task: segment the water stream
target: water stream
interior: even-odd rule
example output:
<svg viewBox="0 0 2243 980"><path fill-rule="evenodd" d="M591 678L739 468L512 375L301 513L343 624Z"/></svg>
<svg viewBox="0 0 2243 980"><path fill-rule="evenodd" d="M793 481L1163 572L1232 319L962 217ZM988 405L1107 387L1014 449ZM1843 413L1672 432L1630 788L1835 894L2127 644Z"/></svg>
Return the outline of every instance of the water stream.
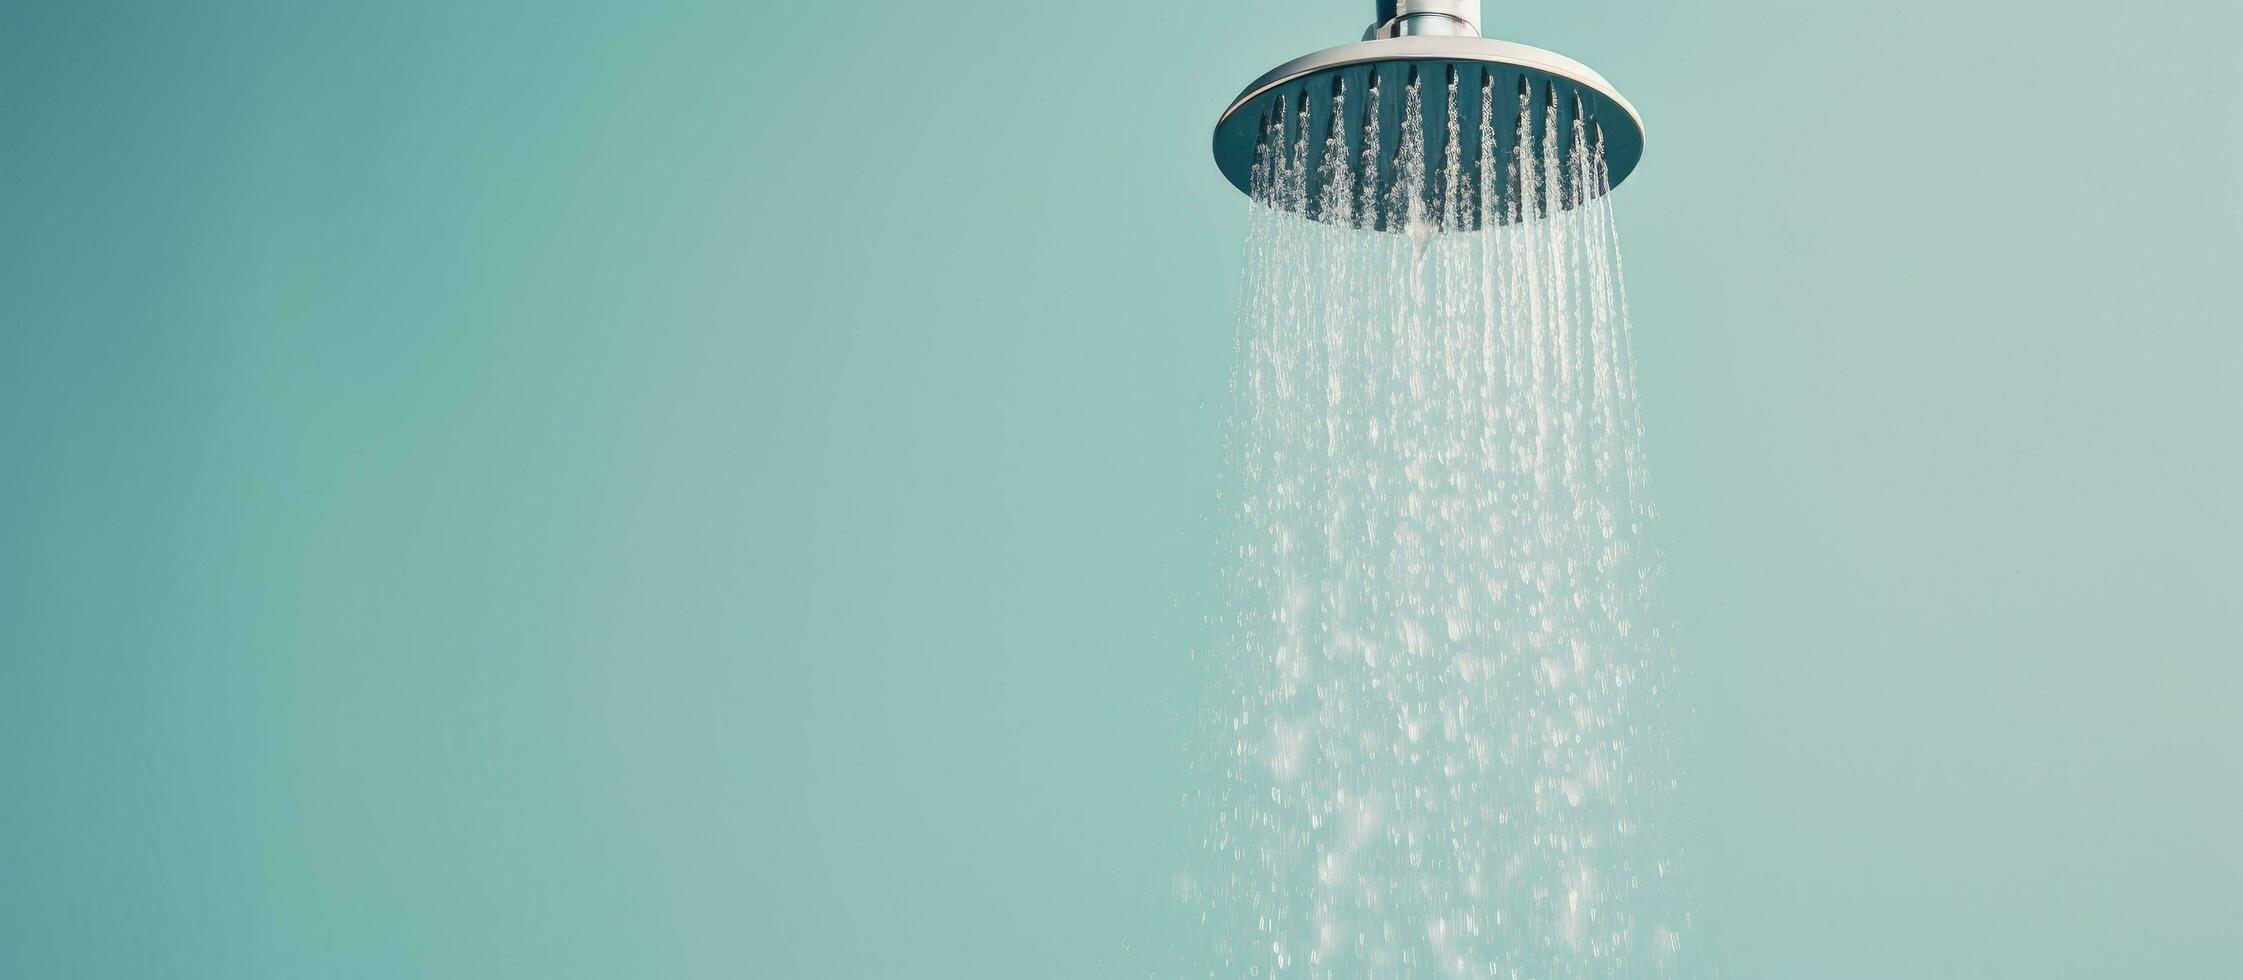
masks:
<svg viewBox="0 0 2243 980"><path fill-rule="evenodd" d="M1645 541L1651 519L1617 232L1597 132L1529 89L1514 101L1481 92L1475 152L1464 154L1456 82L1412 82L1406 91L1332 92L1336 120L1349 99L1403 99L1401 137L1389 155L1372 127L1354 153L1338 131L1314 141L1299 98L1270 118L1255 172L1237 344L1237 415L1229 440L1237 487L1225 641L1218 652L1207 844L1215 873L1191 888L1219 943L1225 976L1470 977L1654 976L1674 972L1687 930L1682 894L1658 817L1674 785L1666 725L1672 664L1656 605L1660 564ZM1446 135L1427 140L1420 110L1443 99Z"/></svg>

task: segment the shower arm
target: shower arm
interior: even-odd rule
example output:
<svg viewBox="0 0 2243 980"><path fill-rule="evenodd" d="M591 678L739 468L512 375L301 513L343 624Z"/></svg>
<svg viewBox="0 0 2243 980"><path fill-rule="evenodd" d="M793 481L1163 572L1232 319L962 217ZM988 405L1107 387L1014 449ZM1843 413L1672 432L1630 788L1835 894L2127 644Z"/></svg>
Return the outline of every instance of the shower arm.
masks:
<svg viewBox="0 0 2243 980"><path fill-rule="evenodd" d="M1364 39L1369 40L1408 36L1481 36L1481 0L1378 0L1377 9L1378 21L1365 34Z"/></svg>

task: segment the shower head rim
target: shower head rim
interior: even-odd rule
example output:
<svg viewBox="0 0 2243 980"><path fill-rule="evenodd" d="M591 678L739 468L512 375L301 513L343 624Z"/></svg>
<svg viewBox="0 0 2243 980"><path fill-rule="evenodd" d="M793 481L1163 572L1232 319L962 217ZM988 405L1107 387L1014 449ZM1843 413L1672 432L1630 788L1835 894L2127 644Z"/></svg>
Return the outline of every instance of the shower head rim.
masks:
<svg viewBox="0 0 2243 980"><path fill-rule="evenodd" d="M1351 42L1292 59L1263 74L1241 92L1217 119L1217 130L1241 108L1268 91L1317 72L1359 64L1398 61L1470 61L1506 64L1558 77L1598 91L1626 112L1639 135L1645 128L1640 113L1602 75L1580 62L1553 52L1512 41L1472 36L1419 35Z"/></svg>

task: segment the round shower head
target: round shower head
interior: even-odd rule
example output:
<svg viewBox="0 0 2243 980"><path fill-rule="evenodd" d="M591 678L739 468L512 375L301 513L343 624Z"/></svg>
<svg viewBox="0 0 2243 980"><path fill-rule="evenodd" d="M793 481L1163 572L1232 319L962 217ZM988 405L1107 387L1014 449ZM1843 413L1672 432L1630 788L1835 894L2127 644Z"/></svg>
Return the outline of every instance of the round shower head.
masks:
<svg viewBox="0 0 2243 980"><path fill-rule="evenodd" d="M1535 211L1571 207L1615 187L1633 171L1643 152L1643 126L1633 107L1599 74L1572 59L1525 45L1477 36L1477 0L1399 0L1386 0L1368 40L1337 46L1284 63L1247 86L1217 121L1213 142L1215 160L1228 181L1252 195L1258 152L1278 143L1277 153L1298 156L1292 168L1306 186L1305 202L1317 202L1340 167L1352 183L1378 182L1372 191L1383 194L1404 171L1395 154L1415 146L1425 154L1423 173L1439 175L1453 144L1467 180L1484 173L1483 183L1516 190L1519 169L1533 169L1554 136L1560 170L1573 167L1569 148L1577 119L1586 143L1601 144L1603 165L1579 183L1571 173L1555 175L1579 192L1509 204ZM1403 139L1403 121L1412 115L1420 119L1422 141ZM1311 219L1334 220L1313 205L1300 209ZM1497 151L1483 172L1482 147ZM1500 219L1506 210L1492 207L1487 213ZM1368 224L1359 211L1346 220ZM1458 138L1450 140L1451 111ZM1404 104L1414 93L1417 112ZM1375 227L1399 228L1391 219ZM1518 153L1523 136L1529 153Z"/></svg>

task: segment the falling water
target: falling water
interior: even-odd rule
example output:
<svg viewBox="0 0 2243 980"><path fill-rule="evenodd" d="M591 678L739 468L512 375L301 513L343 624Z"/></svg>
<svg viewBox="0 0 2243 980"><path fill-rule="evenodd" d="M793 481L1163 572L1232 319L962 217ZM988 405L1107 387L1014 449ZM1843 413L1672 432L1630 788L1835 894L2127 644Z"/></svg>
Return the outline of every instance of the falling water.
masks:
<svg viewBox="0 0 2243 980"><path fill-rule="evenodd" d="M1401 139L1387 156L1372 124L1352 153L1345 132L1311 140L1307 94L1290 97L1268 120L1254 172L1231 451L1240 490L1228 595L1233 615L1220 659L1208 846L1217 874L1192 886L1220 947L1223 976L1470 977L1648 976L1674 973L1687 924L1658 817L1673 780L1662 722L1671 668L1654 601L1659 565L1644 541L1650 519L1618 246L1599 132L1546 91L1523 87L1514 106L1482 80L1469 142L1453 74L1444 90L1412 78L1405 92L1332 90L1331 119L1345 119L1346 99L1402 99ZM1425 106L1446 109L1427 144Z"/></svg>

